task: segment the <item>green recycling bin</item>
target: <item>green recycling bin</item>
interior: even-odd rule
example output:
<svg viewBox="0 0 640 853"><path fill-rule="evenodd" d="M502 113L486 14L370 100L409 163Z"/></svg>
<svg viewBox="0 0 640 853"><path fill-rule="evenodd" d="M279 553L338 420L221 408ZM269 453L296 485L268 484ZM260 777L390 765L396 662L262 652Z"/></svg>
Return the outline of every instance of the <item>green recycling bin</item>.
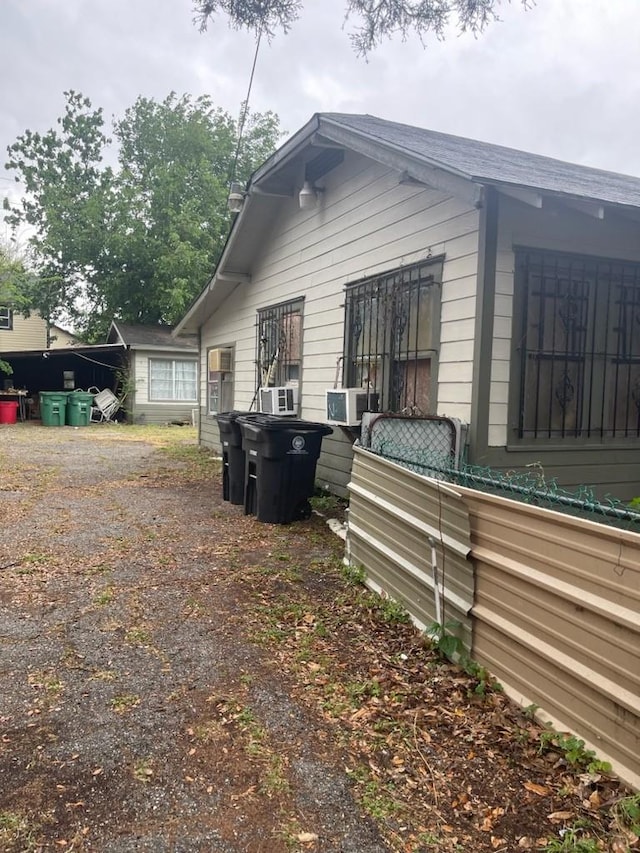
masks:
<svg viewBox="0 0 640 853"><path fill-rule="evenodd" d="M43 392L39 394L40 400L41 417L43 426L65 426L66 417L67 393L63 392Z"/></svg>
<svg viewBox="0 0 640 853"><path fill-rule="evenodd" d="M67 393L66 408L66 423L71 426L89 426L91 419L91 405L94 398L93 394L79 390Z"/></svg>

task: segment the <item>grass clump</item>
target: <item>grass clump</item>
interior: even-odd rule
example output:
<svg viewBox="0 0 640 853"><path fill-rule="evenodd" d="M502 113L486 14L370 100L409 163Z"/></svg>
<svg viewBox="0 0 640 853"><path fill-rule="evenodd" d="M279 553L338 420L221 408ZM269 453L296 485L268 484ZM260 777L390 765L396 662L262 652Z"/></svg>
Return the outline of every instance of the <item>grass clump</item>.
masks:
<svg viewBox="0 0 640 853"><path fill-rule="evenodd" d="M7 853L30 853L38 848L35 836L36 828L24 815L13 811L0 811L0 848Z"/></svg>

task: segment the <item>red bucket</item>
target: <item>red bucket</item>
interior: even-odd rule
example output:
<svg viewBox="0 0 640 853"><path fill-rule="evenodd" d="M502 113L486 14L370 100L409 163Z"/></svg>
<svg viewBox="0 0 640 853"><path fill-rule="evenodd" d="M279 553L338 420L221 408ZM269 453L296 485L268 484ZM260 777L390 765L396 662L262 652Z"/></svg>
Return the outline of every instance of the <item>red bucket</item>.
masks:
<svg viewBox="0 0 640 853"><path fill-rule="evenodd" d="M0 401L0 424L16 424L17 422L18 402L14 401Z"/></svg>

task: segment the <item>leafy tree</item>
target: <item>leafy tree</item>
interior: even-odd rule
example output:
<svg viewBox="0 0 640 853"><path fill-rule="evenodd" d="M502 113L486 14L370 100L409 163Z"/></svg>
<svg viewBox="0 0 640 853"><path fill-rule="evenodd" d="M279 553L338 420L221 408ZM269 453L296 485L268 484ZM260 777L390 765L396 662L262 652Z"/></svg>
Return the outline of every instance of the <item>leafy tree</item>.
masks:
<svg viewBox="0 0 640 853"><path fill-rule="evenodd" d="M19 312L28 317L30 310L30 293L33 277L27 270L23 262L7 247L0 246L0 307L10 308L15 312ZM9 364L0 357L0 373L10 374L13 372Z"/></svg>
<svg viewBox="0 0 640 853"><path fill-rule="evenodd" d="M109 197L113 182L112 170L101 166L103 150L109 142L103 131L102 110L91 110L90 100L71 90L65 94L67 99L64 115L57 120L58 127L43 134L26 131L8 150L10 157L5 167L18 173L26 191L14 207L5 197L6 222L15 230L25 225L29 230L28 245L37 276L31 289L30 302L46 320L51 321L64 311L72 315L77 312L77 301L82 295L85 282L94 275L94 262L101 249L103 230L103 209Z"/></svg>
<svg viewBox="0 0 640 853"><path fill-rule="evenodd" d="M442 40L449 24L455 24L461 31L482 32L489 23L497 19L501 0L346 0L345 17L357 16L361 22L351 35L352 44L358 55L365 56L385 39L398 34L405 39L414 32L422 42L430 33ZM300 15L304 0L194 0L195 21L203 31L216 13L227 14L232 26L265 33L271 38L279 28L287 32ZM519 0L526 9L534 0Z"/></svg>
<svg viewBox="0 0 640 853"><path fill-rule="evenodd" d="M0 307L9 307L28 316L30 309L30 302L29 293L32 277L27 270L22 260L18 258L10 248L0 246Z"/></svg>
<svg viewBox="0 0 640 853"><path fill-rule="evenodd" d="M140 97L112 126L117 152L117 165L105 166L102 161L111 142L104 133L102 111L93 109L88 99L69 91L64 115L58 122L59 128L42 135L27 131L10 147L7 167L21 174L27 194L13 207L5 201L8 221L14 229L27 224L33 232L29 239L38 270L38 303L50 318L64 312L76 316L75 324L88 340L100 339L113 316L130 323L172 323L179 319L202 287L220 255L231 222L226 203L230 177L243 181L273 150L281 134L277 117L271 113L249 115L234 172L238 130L236 121L206 98L170 95L162 102Z"/></svg>

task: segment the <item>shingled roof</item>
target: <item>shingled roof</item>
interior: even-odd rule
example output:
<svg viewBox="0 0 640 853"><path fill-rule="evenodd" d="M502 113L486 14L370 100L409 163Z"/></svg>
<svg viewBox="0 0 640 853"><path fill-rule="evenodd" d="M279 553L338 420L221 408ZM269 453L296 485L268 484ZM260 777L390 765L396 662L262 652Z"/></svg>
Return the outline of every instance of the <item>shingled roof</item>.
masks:
<svg viewBox="0 0 640 853"><path fill-rule="evenodd" d="M556 196L558 200L601 219L605 214L605 205L613 206L635 221L640 207L640 178L580 165L515 149L399 123L364 114L316 113L254 172L246 187L245 202L231 229L216 271L178 325L177 334L193 332L201 320L220 305L241 279L249 279L251 261L257 245L256 234L266 233L276 206L282 198L293 198L299 189L301 174L313 166L320 178L335 166L328 151L352 150L397 172L402 182L422 184L461 198L477 207L484 205L484 187L491 187L540 208L543 195Z"/></svg>
<svg viewBox="0 0 640 853"><path fill-rule="evenodd" d="M113 336L113 330L117 333L122 343L133 348L156 347L190 349L197 350L197 345L184 340L177 341L172 335L173 326L165 325L144 325L128 324L113 320L109 336L110 340Z"/></svg>
<svg viewBox="0 0 640 853"><path fill-rule="evenodd" d="M579 165L510 148L389 121L372 116L335 113L322 113L317 116L321 124L335 125L428 164L480 183L512 185L611 203L640 207L640 178Z"/></svg>

